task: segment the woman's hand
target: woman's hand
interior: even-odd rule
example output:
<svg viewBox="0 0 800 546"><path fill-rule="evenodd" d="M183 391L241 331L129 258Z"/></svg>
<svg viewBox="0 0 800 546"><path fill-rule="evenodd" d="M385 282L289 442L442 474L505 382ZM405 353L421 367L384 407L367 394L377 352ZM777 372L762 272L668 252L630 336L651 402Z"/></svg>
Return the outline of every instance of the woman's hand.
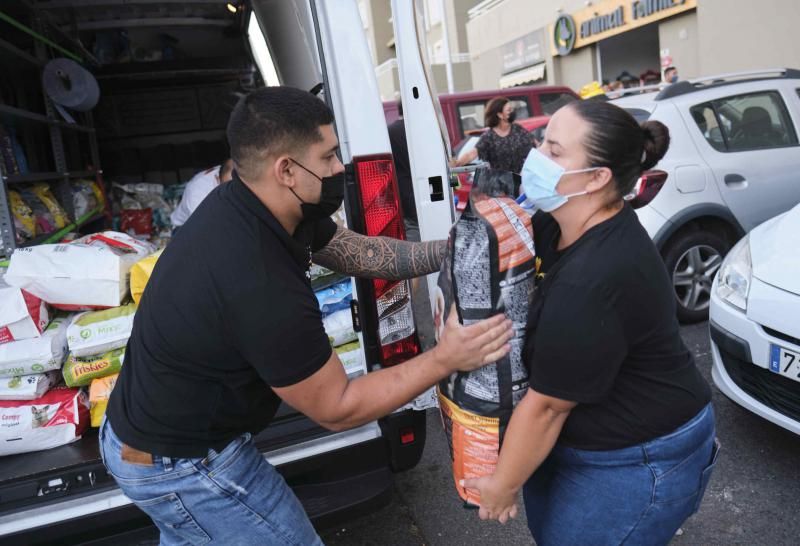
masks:
<svg viewBox="0 0 800 546"><path fill-rule="evenodd" d="M509 488L500 483L493 475L476 478L461 480L460 486L479 492L480 502L479 517L483 520L497 520L502 524L517 516L518 510L516 502L518 491Z"/></svg>

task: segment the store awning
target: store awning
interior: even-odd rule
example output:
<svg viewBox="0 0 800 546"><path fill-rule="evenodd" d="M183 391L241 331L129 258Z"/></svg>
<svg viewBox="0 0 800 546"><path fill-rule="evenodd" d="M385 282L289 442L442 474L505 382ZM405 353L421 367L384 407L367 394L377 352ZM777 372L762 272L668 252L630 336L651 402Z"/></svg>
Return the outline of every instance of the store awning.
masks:
<svg viewBox="0 0 800 546"><path fill-rule="evenodd" d="M501 77L499 83L500 88L507 88L538 81L544 79L545 73L546 63L540 63L519 71L513 72Z"/></svg>

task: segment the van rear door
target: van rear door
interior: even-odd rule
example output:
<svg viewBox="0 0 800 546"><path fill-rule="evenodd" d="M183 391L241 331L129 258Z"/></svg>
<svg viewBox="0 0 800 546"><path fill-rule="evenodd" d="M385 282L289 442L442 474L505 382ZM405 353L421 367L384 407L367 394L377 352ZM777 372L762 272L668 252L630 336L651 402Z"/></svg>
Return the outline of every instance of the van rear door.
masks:
<svg viewBox="0 0 800 546"><path fill-rule="evenodd" d="M411 171L420 230L422 240L446 239L455 220L455 210L447 159L451 154L448 135L433 77L429 71L430 63L427 57L427 47L424 41L426 33L417 31L423 26L424 1L392 0L392 9L400 84ZM427 276L428 291L431 302L435 302L435 291L437 287L438 273Z"/></svg>

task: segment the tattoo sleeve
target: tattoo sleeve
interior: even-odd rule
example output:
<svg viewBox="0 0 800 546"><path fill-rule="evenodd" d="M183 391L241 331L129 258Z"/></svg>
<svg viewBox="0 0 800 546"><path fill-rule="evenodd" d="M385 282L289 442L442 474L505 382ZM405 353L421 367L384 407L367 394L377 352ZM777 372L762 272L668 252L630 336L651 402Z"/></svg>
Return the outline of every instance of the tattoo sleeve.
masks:
<svg viewBox="0 0 800 546"><path fill-rule="evenodd" d="M339 227L329 244L313 255L313 262L337 272L352 276L393 280L402 280L429 274L439 270L446 251L446 241L410 242L384 237L371 237L358 234L350 230Z"/></svg>

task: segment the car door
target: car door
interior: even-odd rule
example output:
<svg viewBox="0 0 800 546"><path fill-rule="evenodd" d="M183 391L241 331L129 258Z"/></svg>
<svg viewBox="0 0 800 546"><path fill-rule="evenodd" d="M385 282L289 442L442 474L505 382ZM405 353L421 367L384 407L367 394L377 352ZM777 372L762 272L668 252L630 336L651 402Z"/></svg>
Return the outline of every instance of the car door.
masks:
<svg viewBox="0 0 800 546"><path fill-rule="evenodd" d="M681 110L687 124L695 124L701 130L691 132L703 157L711 168L723 200L745 230L749 230L766 220L789 209L800 201L800 153L798 142L798 110L794 103L796 97L789 94L784 81L770 80L756 84L751 84L738 92L729 92L711 100L693 101L689 94L683 102Z"/></svg>

